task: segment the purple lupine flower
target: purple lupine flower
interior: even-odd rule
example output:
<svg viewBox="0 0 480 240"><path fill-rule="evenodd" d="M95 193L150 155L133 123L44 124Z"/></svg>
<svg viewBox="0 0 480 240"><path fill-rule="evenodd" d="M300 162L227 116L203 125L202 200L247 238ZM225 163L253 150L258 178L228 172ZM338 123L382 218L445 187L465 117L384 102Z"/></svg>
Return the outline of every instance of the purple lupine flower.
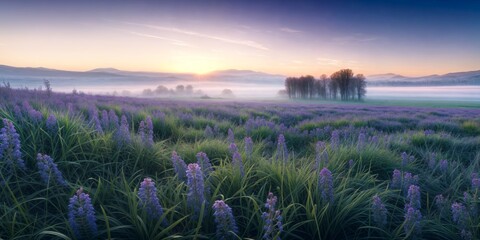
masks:
<svg viewBox="0 0 480 240"><path fill-rule="evenodd" d="M109 116L107 111L105 110L102 111L101 120L102 128L106 131L108 128L109 130Z"/></svg>
<svg viewBox="0 0 480 240"><path fill-rule="evenodd" d="M242 158L239 152L238 151L234 153L232 159L232 164L234 167L234 168L239 170L242 177L244 176L244 168L242 160Z"/></svg>
<svg viewBox="0 0 480 240"><path fill-rule="evenodd" d="M406 234L411 236L414 239L418 239L421 235L421 225L422 215L420 211L419 210L412 207L406 208L406 212L404 216L405 217L404 228Z"/></svg>
<svg viewBox="0 0 480 240"><path fill-rule="evenodd" d="M212 138L214 137L214 133L211 127L207 125L204 131L204 137L207 138Z"/></svg>
<svg viewBox="0 0 480 240"><path fill-rule="evenodd" d="M215 124L213 128L213 136L217 136L220 135L220 130L217 124Z"/></svg>
<svg viewBox="0 0 480 240"><path fill-rule="evenodd" d="M465 229L467 226L468 221L469 217L469 214L466 208L463 204L455 202L454 202L451 207L452 215L452 219L461 229Z"/></svg>
<svg viewBox="0 0 480 240"><path fill-rule="evenodd" d="M146 146L153 146L154 144L154 129L152 120L150 116L147 116L146 121L146 137L144 142L148 145Z"/></svg>
<svg viewBox="0 0 480 240"><path fill-rule="evenodd" d="M442 173L446 173L448 169L448 161L446 160L441 160L439 164L439 168Z"/></svg>
<svg viewBox="0 0 480 240"><path fill-rule="evenodd" d="M90 120L93 125L94 126L97 133L102 134L103 134L103 130L102 125L99 118L97 108L92 106L90 110L90 114L91 120Z"/></svg>
<svg viewBox="0 0 480 240"><path fill-rule="evenodd" d="M3 127L0 131L0 159L2 159L5 164L4 168L6 172L5 176L11 176L16 169L19 169L25 172L26 168L23 158L22 157L20 141L20 137L15 128L12 122L6 119L3 119Z"/></svg>
<svg viewBox="0 0 480 240"><path fill-rule="evenodd" d="M401 156L402 160L402 167L405 167L409 162L409 157L407 153L406 152L402 152Z"/></svg>
<svg viewBox="0 0 480 240"><path fill-rule="evenodd" d="M281 134L278 137L277 145L276 160L277 161L281 161L286 162L288 158L288 152L284 136L285 135Z"/></svg>
<svg viewBox="0 0 480 240"><path fill-rule="evenodd" d="M395 189L399 189L402 188L402 174L400 170L396 169L393 171L391 187Z"/></svg>
<svg viewBox="0 0 480 240"><path fill-rule="evenodd" d="M147 215L150 219L154 219L158 220L163 214L163 209L160 204L159 200L157 196L157 189L156 189L154 181L152 181L152 179L147 177L141 182L140 187L138 192L138 196L140 200L140 206L146 211Z"/></svg>
<svg viewBox="0 0 480 240"><path fill-rule="evenodd" d="M476 172L471 173L471 176L469 176L473 179L474 178L479 178L479 174Z"/></svg>
<svg viewBox="0 0 480 240"><path fill-rule="evenodd" d="M213 216L214 214L216 226L216 239L223 240L234 239L238 232L238 228L236 222L232 213L232 209L222 200L216 200L212 207L214 211Z"/></svg>
<svg viewBox="0 0 480 240"><path fill-rule="evenodd" d="M14 108L14 114L17 119L21 119L23 116L22 112L19 106L17 104Z"/></svg>
<svg viewBox="0 0 480 240"><path fill-rule="evenodd" d="M131 137L129 129L129 125L127 119L125 115L122 115L121 119L121 123L120 127L116 132L116 139L118 146L122 147L130 143L131 141Z"/></svg>
<svg viewBox="0 0 480 240"><path fill-rule="evenodd" d="M70 226L74 233L76 238L81 239L90 239L94 238L97 234L97 228L95 215L95 211L91 202L89 194L84 193L82 188L81 188L70 198L68 208L68 219Z"/></svg>
<svg viewBox="0 0 480 240"><path fill-rule="evenodd" d="M421 209L421 196L420 189L418 186L414 185L410 185L408 191L407 199L408 201L408 207L411 207L415 209Z"/></svg>
<svg viewBox="0 0 480 240"><path fill-rule="evenodd" d="M477 200L476 202L475 196L471 196L468 192L465 192L463 193L464 197L463 199L469 211L470 215L471 216L475 218L477 217L478 213Z"/></svg>
<svg viewBox="0 0 480 240"><path fill-rule="evenodd" d="M92 120L93 123L95 127L96 132L100 134L104 134L103 133L102 125L98 117L98 114L94 114Z"/></svg>
<svg viewBox="0 0 480 240"><path fill-rule="evenodd" d="M142 121L139 124L138 133L140 136L140 138L144 144L145 141L145 137L146 135L145 128L145 123L146 122Z"/></svg>
<svg viewBox="0 0 480 240"><path fill-rule="evenodd" d="M377 136L372 136L370 140L371 143L374 144L378 144L378 140L379 141Z"/></svg>
<svg viewBox="0 0 480 240"><path fill-rule="evenodd" d="M316 144L315 149L315 153L316 153L315 157L316 163L316 169L320 169L320 167L328 165L329 157L328 158L328 153L326 150L326 146L325 142L321 141L318 141Z"/></svg>
<svg viewBox="0 0 480 240"><path fill-rule="evenodd" d="M249 137L245 137L244 141L245 143L245 153L246 157L248 160L252 158L253 150L253 142L251 138Z"/></svg>
<svg viewBox="0 0 480 240"><path fill-rule="evenodd" d="M324 201L328 202L333 203L334 199L333 192L333 179L332 174L328 169L324 167L320 172L318 183L319 190L321 191L321 196Z"/></svg>
<svg viewBox="0 0 480 240"><path fill-rule="evenodd" d="M117 130L119 127L119 120L117 115L116 115L115 111L111 110L110 109L108 118L109 120L109 128L112 130Z"/></svg>
<svg viewBox="0 0 480 240"><path fill-rule="evenodd" d="M405 172L404 174L403 183L403 190L406 195L410 186L411 185L417 185L418 183L418 175L414 175L414 176L410 173L409 172Z"/></svg>
<svg viewBox="0 0 480 240"><path fill-rule="evenodd" d="M334 130L333 132L332 130L330 141L331 148L334 149L338 148L340 145L340 135L338 130Z"/></svg>
<svg viewBox="0 0 480 240"><path fill-rule="evenodd" d="M427 136L433 135L435 132L433 130L429 129L425 130L424 131L424 135Z"/></svg>
<svg viewBox="0 0 480 240"><path fill-rule="evenodd" d="M57 120L54 114L50 114L46 121L46 131L47 129L48 133L53 134L56 132L57 132L58 128Z"/></svg>
<svg viewBox="0 0 480 240"><path fill-rule="evenodd" d="M37 124L41 122L43 118L43 116L41 112L35 109L29 104L25 100L24 104L24 108L27 113L27 115L33 123L37 123Z"/></svg>
<svg viewBox="0 0 480 240"><path fill-rule="evenodd" d="M364 132L362 132L364 131L360 132L358 137L357 144L357 148L358 150L362 149L365 145L366 140L366 136Z"/></svg>
<svg viewBox="0 0 480 240"><path fill-rule="evenodd" d="M375 223L379 228L383 228L387 223L387 214L388 212L385 206L382 201L378 195L375 195L372 200L372 211L373 219Z"/></svg>
<svg viewBox="0 0 480 240"><path fill-rule="evenodd" d="M472 178L471 183L473 189L476 190L480 190L480 178L476 177L478 178Z"/></svg>
<svg viewBox="0 0 480 240"><path fill-rule="evenodd" d="M348 165L350 169L353 168L354 164L355 164L353 159L350 159L348 163Z"/></svg>
<svg viewBox="0 0 480 240"><path fill-rule="evenodd" d="M203 203L206 202L205 197L205 188L203 175L201 167L197 163L188 164L186 172L188 189L187 198L187 202L194 211L195 215L199 213L201 209Z"/></svg>
<svg viewBox="0 0 480 240"><path fill-rule="evenodd" d="M234 143L235 139L233 130L229 128L228 130L227 141L231 143Z"/></svg>
<svg viewBox="0 0 480 240"><path fill-rule="evenodd" d="M48 184L55 183L62 186L67 186L67 184L63 177L62 173L59 171L57 165L50 156L47 155L43 155L39 153L37 156L37 164L39 171L39 173L44 183L48 185ZM52 181L50 176L54 176L54 180Z"/></svg>
<svg viewBox="0 0 480 240"><path fill-rule="evenodd" d="M196 156L198 165L200 166L203 172L205 180L207 178L213 170L213 168L208 157L206 153L202 152L200 152L196 154Z"/></svg>
<svg viewBox="0 0 480 240"><path fill-rule="evenodd" d="M264 232L263 239L270 240L280 240L280 235L283 230L282 218L280 210L275 210L275 206L277 202L277 197L273 193L269 192L265 205L268 211L262 213L262 218L264 221L264 226L263 228Z"/></svg>
<svg viewBox="0 0 480 240"><path fill-rule="evenodd" d="M232 153L232 155L236 152L238 152L238 149L235 143L231 143L229 146L229 151L231 155Z"/></svg>
<svg viewBox="0 0 480 240"><path fill-rule="evenodd" d="M472 233L469 231L465 229L462 229L460 233L461 238L464 240L471 240L472 238Z"/></svg>
<svg viewBox="0 0 480 240"><path fill-rule="evenodd" d="M176 174L180 180L185 181L186 179L186 174L187 166L182 158L178 155L176 151L173 151L172 154L171 158L173 167Z"/></svg>

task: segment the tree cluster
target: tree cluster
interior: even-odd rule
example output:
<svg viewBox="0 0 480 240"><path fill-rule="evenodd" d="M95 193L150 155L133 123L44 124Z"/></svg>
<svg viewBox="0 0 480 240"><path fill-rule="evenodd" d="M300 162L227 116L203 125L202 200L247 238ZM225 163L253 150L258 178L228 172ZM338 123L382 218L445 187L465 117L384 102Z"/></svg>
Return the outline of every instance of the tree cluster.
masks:
<svg viewBox="0 0 480 240"><path fill-rule="evenodd" d="M353 71L349 69L343 69L333 73L329 78L324 74L319 79L315 79L313 76L289 77L285 80L285 91L289 98L296 99L334 99L332 100L341 99L342 101L357 100L362 100L366 93L366 80L363 74L354 75Z"/></svg>
<svg viewBox="0 0 480 240"><path fill-rule="evenodd" d="M191 85L183 86L185 85L177 85L174 89L170 89L162 85L160 85L155 89L144 89L142 93L143 96L150 96L148 97L157 96L193 96L202 95L204 94L202 90L198 89L199 90L194 90L194 87Z"/></svg>

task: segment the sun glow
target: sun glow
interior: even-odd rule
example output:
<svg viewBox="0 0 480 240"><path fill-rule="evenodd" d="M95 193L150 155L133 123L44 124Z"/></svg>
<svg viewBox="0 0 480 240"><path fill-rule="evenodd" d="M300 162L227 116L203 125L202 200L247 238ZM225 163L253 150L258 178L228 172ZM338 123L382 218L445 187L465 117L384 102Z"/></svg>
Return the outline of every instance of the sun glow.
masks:
<svg viewBox="0 0 480 240"><path fill-rule="evenodd" d="M168 68L175 72L193 73L198 74L203 74L211 72L222 68L218 58L212 58L196 56L178 55L180 56L173 57L170 62L170 66Z"/></svg>

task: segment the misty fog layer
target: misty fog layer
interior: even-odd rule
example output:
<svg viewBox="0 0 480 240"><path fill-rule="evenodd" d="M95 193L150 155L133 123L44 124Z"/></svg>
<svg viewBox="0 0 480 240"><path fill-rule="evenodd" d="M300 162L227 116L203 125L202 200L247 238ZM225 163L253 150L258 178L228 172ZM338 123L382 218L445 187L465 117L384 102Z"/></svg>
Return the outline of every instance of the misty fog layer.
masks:
<svg viewBox="0 0 480 240"><path fill-rule="evenodd" d="M240 99L245 98L274 98L278 97L278 91L284 89L283 82L276 84L236 83L212 81L177 81L163 82L160 84L155 84L151 82L139 82L135 84L130 81L115 81L88 79L74 80L76 79L50 79L51 85L54 91L70 93L75 89L76 91L91 94L105 94L109 95L113 94L117 95L143 97L174 97L170 94L147 96L143 94L144 90L149 89L154 90L160 85L173 90L179 85L191 85L194 91L199 91L202 93L191 97L197 97L206 95L210 97L222 97L222 91L229 88L233 93L233 97ZM419 86L393 87L367 86L367 99L419 99L442 100L457 100L480 101L480 86ZM33 80L22 80L17 79L8 81L13 88L22 88L26 87L30 89L43 87L43 82L41 79Z"/></svg>

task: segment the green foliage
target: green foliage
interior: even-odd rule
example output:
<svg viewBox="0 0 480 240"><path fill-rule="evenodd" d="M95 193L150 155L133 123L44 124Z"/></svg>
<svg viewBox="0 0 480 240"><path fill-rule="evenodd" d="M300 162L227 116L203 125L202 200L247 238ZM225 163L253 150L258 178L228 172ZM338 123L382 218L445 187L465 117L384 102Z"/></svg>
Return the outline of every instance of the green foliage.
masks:
<svg viewBox="0 0 480 240"><path fill-rule="evenodd" d="M476 121L464 121L461 126L463 131L467 134L470 135L476 136L480 135L480 123Z"/></svg>
<svg viewBox="0 0 480 240"><path fill-rule="evenodd" d="M154 146L146 146L138 134L138 123L159 110L155 107L147 106L138 111L127 111L121 105L97 104L99 110L114 110L118 115L125 114L129 116L132 141L128 145L118 146L114 130L99 134L88 118L88 106L82 106L78 112L72 113L37 103L34 107L41 110L43 119L54 113L59 127L53 132L48 130L45 121L35 123L26 118L16 118L13 107L0 107L0 117L12 120L20 136L23 157L29 170L17 173L12 177L0 176L6 183L0 186L0 239L73 239L73 232L68 223L68 200L80 186L90 195L95 208L100 239L212 239L215 235L215 225L211 205L216 200L222 199L231 207L239 228L239 238L261 239L263 235L265 201L269 192L273 192L278 198L277 208L282 212L283 231L280 236L284 239L405 239L411 237L403 230L404 220L405 193L390 187L393 170L409 171L420 176L423 234L424 239L459 239L459 229L451 219L448 205L446 215L441 214L434 201L436 195L443 194L450 205L454 201L462 202L463 192L475 193L471 186L471 174L477 172L480 166L480 127L477 120L452 119L443 123L416 125L429 115L441 116L441 112L430 112L411 117L377 119L349 116L331 120L302 123L299 119L290 120L299 131L284 132L289 153L288 162L276 162L274 155L278 129L259 127L247 132L241 123L254 116L265 118L277 123L282 123L281 115L273 115L268 111L244 110L238 115L226 112L214 112L222 118L207 118L209 108L187 109L161 109L165 116L152 118L154 129ZM199 216L195 216L187 203L187 184L175 175L171 159L172 151L176 151L187 164L196 162L197 152L206 152L215 170L205 180L210 189ZM157 194L164 212L159 220L151 220L140 206L138 191L141 182L147 176L156 182ZM44 185L37 171L36 156L39 152L52 156L69 184L66 188L52 184ZM341 130L364 128L368 133L363 146L357 143L357 132L347 138L342 136L338 148L331 145L329 131L326 135L311 137L300 131L328 127ZM319 170L326 166L333 174L334 202L329 204L322 199L318 184ZM371 199L376 195L380 196L388 211L387 226L379 229L372 220ZM233 130L244 168L244 176L234 167L226 138L229 127ZM315 142L320 138L325 142L329 162L316 167ZM243 138L251 136L254 143L252 156L247 159ZM205 139L204 130L207 126L218 126L219 132L214 138ZM193 120L183 123L176 114L177 110L192 114ZM471 229L474 239L479 237L478 220L472 219ZM414 156L415 160L402 166L401 152ZM448 160L448 170L442 170L437 162L441 159ZM437 156L435 165L430 168L428 160L432 152ZM424 134L425 129L435 130L434 134ZM381 138L376 142L372 140L373 135Z"/></svg>

